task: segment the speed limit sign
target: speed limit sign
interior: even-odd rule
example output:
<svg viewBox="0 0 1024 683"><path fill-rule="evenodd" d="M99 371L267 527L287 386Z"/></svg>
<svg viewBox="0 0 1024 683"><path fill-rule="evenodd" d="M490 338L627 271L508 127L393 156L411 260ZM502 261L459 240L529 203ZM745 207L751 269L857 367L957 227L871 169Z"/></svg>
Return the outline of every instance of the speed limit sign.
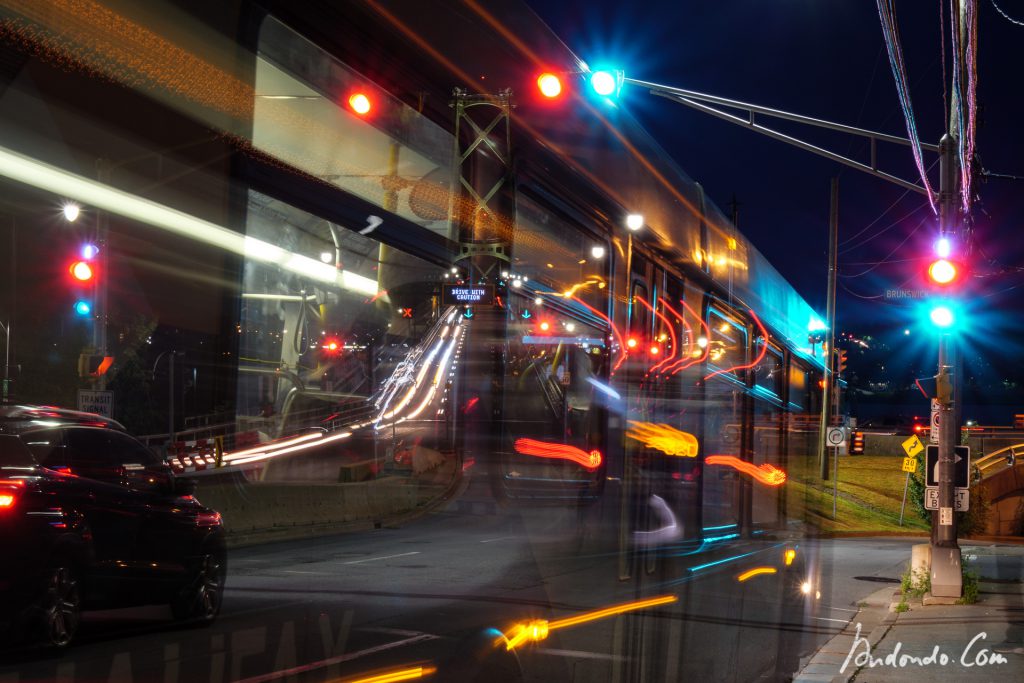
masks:
<svg viewBox="0 0 1024 683"><path fill-rule="evenodd" d="M826 437L826 442L829 447L840 448L845 444L846 436L845 428L841 427L830 427L827 432Z"/></svg>

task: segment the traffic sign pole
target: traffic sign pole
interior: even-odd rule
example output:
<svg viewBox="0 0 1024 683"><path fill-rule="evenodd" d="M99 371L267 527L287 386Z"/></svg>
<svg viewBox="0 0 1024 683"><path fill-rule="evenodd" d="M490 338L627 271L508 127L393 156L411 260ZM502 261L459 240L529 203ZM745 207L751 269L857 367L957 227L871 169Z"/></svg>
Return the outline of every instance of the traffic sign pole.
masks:
<svg viewBox="0 0 1024 683"><path fill-rule="evenodd" d="M905 484L901 506L899 525L902 526L903 524L905 507L909 483L910 472L906 472Z"/></svg>

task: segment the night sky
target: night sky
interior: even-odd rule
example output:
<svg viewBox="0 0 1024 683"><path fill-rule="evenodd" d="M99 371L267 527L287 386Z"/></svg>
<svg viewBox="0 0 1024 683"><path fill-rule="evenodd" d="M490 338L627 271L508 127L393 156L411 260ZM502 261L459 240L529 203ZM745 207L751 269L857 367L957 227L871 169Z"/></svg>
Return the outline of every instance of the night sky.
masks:
<svg viewBox="0 0 1024 683"><path fill-rule="evenodd" d="M734 195L739 204L739 227L815 308L825 313L830 178L839 174L840 186L838 329L883 338L894 346L918 346L926 361L934 352L919 306L885 300L887 288L918 288L938 227L924 196L720 120L627 86L622 97L626 106L729 216ZM868 0L735 0L702 4L657 0L640 3L564 0L554 3L534 3L535 9L575 53L594 68L617 65L631 77L704 92L905 137L906 132L875 2ZM978 185L971 284L968 353L984 353L997 372L1018 372L1024 295L1024 273L1016 271L1024 261L1024 181L990 179ZM1024 176L1024 105L1020 85L1024 29L999 15L989 0L979 0L977 149L982 167L992 172ZM920 140L937 145L944 129L942 48L945 42L947 82L950 76L948 1L901 3L897 17ZM867 162L867 141L761 118L761 123ZM920 184L908 146L879 145L880 169ZM1024 3L1002 0L1002 8L1024 22ZM945 7L944 34L940 33L939 7ZM929 174L934 187L938 186L938 163ZM938 157L925 152L926 167Z"/></svg>

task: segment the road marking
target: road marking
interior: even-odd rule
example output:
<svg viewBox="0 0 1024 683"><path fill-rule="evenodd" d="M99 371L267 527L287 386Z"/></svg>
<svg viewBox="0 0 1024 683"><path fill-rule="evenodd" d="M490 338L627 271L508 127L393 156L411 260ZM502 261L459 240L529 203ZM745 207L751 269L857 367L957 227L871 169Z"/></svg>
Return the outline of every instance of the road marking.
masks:
<svg viewBox="0 0 1024 683"><path fill-rule="evenodd" d="M844 611L853 613L857 613L860 611L858 610L850 609L833 607L829 606L828 609L838 611Z"/></svg>
<svg viewBox="0 0 1024 683"><path fill-rule="evenodd" d="M345 562L341 564L348 565L380 560L391 559L401 557L420 554L420 551L414 551L405 553L387 556L375 557Z"/></svg>
<svg viewBox="0 0 1024 683"><path fill-rule="evenodd" d="M850 623L848 619L836 619L817 617L812 617L813 619L841 623L846 624Z"/></svg>
<svg viewBox="0 0 1024 683"><path fill-rule="evenodd" d="M416 636L369 648L351 653L317 661L307 664L236 681L236 683L263 683L288 677L326 667L335 664L353 660L363 656L419 642L437 639L439 636L424 633Z"/></svg>
<svg viewBox="0 0 1024 683"><path fill-rule="evenodd" d="M490 539L481 540L480 543L487 543L516 538L515 536L507 536L505 537L501 537Z"/></svg>

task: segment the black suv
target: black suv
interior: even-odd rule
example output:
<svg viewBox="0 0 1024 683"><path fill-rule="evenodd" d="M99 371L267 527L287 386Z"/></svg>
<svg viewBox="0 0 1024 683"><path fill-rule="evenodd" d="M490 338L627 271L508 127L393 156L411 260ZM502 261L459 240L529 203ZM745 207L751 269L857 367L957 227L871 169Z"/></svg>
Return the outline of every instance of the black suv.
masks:
<svg viewBox="0 0 1024 683"><path fill-rule="evenodd" d="M0 624L10 627L13 634L35 645L62 649L73 640L83 609L101 609L163 603L170 605L176 619L210 624L219 613L226 570L225 540L220 515L194 499L195 481L175 477L166 464L114 421L96 415L49 407L0 406L0 546L4 550L0 566Z"/></svg>

